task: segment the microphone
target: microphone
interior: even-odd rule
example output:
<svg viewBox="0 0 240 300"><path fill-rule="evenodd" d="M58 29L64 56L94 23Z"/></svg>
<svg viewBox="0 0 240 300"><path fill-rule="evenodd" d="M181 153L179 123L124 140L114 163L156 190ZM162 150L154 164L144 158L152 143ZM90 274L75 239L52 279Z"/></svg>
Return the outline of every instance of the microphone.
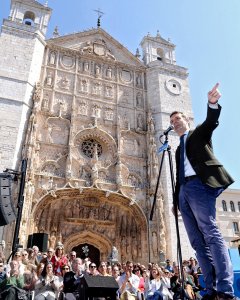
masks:
<svg viewBox="0 0 240 300"><path fill-rule="evenodd" d="M175 128L173 127L175 126L171 125L163 132L163 135L168 135L169 132Z"/></svg>

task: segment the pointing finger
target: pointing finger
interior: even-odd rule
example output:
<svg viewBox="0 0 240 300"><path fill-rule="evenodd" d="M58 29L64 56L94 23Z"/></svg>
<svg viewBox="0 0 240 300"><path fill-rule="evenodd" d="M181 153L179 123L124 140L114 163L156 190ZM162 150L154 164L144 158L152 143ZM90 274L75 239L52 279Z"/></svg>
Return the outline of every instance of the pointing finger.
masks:
<svg viewBox="0 0 240 300"><path fill-rule="evenodd" d="M214 87L212 88L211 93L216 91L219 86L219 83L216 83Z"/></svg>

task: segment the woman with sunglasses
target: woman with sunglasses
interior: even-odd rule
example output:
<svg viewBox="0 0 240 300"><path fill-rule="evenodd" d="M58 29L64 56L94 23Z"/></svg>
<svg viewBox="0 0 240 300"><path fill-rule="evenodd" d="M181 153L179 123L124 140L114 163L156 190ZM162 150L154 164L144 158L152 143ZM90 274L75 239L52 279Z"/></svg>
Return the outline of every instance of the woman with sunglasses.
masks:
<svg viewBox="0 0 240 300"><path fill-rule="evenodd" d="M97 267L95 263L91 262L89 266L89 270L88 275L93 276L99 275L99 273L97 269Z"/></svg>

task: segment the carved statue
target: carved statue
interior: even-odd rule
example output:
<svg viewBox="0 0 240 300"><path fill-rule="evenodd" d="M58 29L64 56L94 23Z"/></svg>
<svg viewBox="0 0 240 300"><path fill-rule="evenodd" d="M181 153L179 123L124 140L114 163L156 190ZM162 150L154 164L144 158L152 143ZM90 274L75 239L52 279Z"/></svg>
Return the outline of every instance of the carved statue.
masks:
<svg viewBox="0 0 240 300"><path fill-rule="evenodd" d="M84 66L83 70L86 72L89 71L89 62L84 62L83 66Z"/></svg>
<svg viewBox="0 0 240 300"><path fill-rule="evenodd" d="M106 73L106 77L110 79L112 78L112 68L109 66L107 69Z"/></svg>
<svg viewBox="0 0 240 300"><path fill-rule="evenodd" d="M49 61L51 65L55 65L56 59L56 53L55 52L51 52L50 56L50 60Z"/></svg>
<svg viewBox="0 0 240 300"><path fill-rule="evenodd" d="M46 83L48 87L52 87L53 83L53 76L51 71L47 76Z"/></svg>
<svg viewBox="0 0 240 300"><path fill-rule="evenodd" d="M113 262L118 262L118 251L116 247L114 246L113 245L111 253L109 257L112 263Z"/></svg>
<svg viewBox="0 0 240 300"><path fill-rule="evenodd" d="M137 127L138 129L143 130L143 125L144 127L143 120L143 115L142 114L138 114L137 121Z"/></svg>

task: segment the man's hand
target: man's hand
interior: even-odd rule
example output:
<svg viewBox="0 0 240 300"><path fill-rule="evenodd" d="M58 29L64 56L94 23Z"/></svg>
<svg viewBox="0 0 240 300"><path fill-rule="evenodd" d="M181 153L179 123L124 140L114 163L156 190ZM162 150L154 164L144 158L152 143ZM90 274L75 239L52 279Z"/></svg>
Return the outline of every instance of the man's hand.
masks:
<svg viewBox="0 0 240 300"><path fill-rule="evenodd" d="M215 83L217 84L212 88L212 90L208 92L208 102L212 104L216 104L220 98L221 96L220 92L218 90L219 83Z"/></svg>

